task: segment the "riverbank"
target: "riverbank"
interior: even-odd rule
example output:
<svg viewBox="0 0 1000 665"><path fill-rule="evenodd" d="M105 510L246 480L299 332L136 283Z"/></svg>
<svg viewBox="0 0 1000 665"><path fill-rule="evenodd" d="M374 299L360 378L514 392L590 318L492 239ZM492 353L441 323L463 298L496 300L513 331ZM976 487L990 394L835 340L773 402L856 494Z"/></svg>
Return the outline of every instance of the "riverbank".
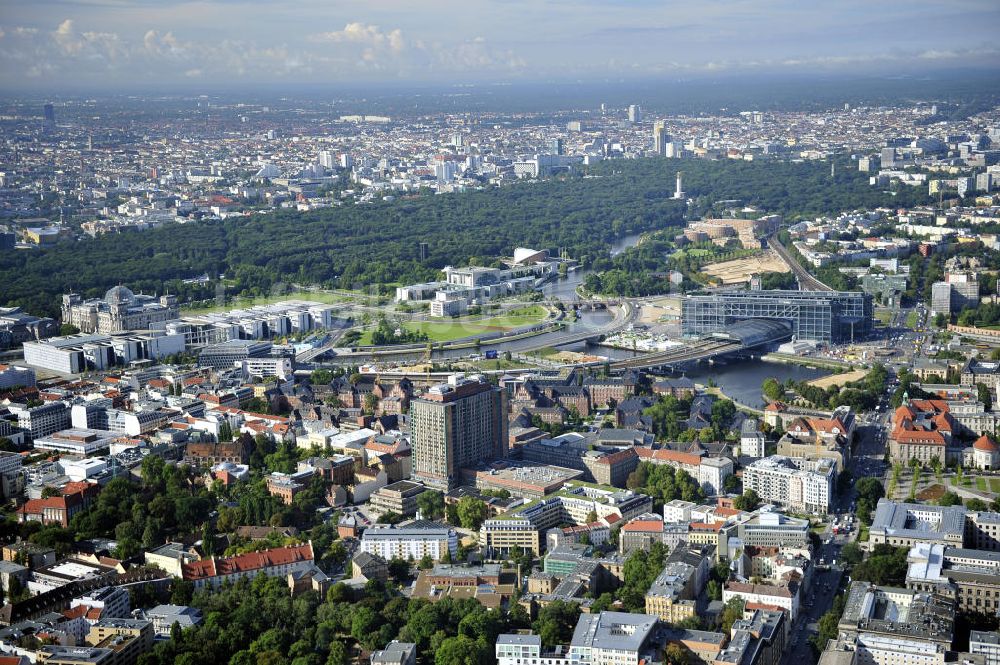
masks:
<svg viewBox="0 0 1000 665"><path fill-rule="evenodd" d="M774 352L762 356L761 360L786 364L795 364L820 369L845 370L853 370L853 365L847 362L831 359L819 358L782 353Z"/></svg>

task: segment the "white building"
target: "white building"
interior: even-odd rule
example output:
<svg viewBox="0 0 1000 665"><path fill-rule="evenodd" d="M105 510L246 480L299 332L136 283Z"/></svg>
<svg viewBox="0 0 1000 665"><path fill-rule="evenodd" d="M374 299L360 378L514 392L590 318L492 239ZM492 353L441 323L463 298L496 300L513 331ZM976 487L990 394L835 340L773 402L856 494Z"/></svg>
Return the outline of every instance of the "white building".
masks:
<svg viewBox="0 0 1000 665"><path fill-rule="evenodd" d="M981 654L984 656L986 665L1000 665L1000 632L990 632L974 630L970 632L969 647L969 652L975 654Z"/></svg>
<svg viewBox="0 0 1000 665"><path fill-rule="evenodd" d="M64 474L73 481L77 482L81 482L98 475L107 469L107 462L99 458L85 458L81 459L63 458L56 463L62 468Z"/></svg>
<svg viewBox="0 0 1000 665"><path fill-rule="evenodd" d="M827 514L834 487L835 467L834 461L829 459L809 460L801 458L790 458L776 455L757 460L745 468L743 478L744 490L754 490L764 501L777 503L795 510L821 514Z"/></svg>
<svg viewBox="0 0 1000 665"><path fill-rule="evenodd" d="M51 338L44 341L23 343L25 362L34 367L39 367L63 374L77 374L88 371L105 369L120 364L126 364L139 360L158 359L184 351L184 335L156 331L143 333L128 333L112 335L92 334L83 334Z"/></svg>
<svg viewBox="0 0 1000 665"><path fill-rule="evenodd" d="M13 402L7 409L18 418L18 427L29 432L32 439L48 435L66 428L70 426L70 413L68 405L58 401L31 407Z"/></svg>
<svg viewBox="0 0 1000 665"><path fill-rule="evenodd" d="M448 526L428 521L419 520L402 525L373 525L364 532L360 545L361 551L381 556L385 560L396 558L419 560L426 555L430 555L433 560L440 560L447 553L452 557L457 556L458 542L457 533Z"/></svg>
<svg viewBox="0 0 1000 665"><path fill-rule="evenodd" d="M766 440L764 435L759 429L757 421L751 418L747 418L743 423L741 427L740 449L741 455L748 457L761 458L766 456Z"/></svg>
<svg viewBox="0 0 1000 665"><path fill-rule="evenodd" d="M536 635L506 634L498 636L495 649L497 665L629 665L636 665L642 661L653 662L656 649L649 641L657 625L658 617L651 615L604 611L599 614L581 614L568 649L551 652L543 650L540 637Z"/></svg>
<svg viewBox="0 0 1000 665"><path fill-rule="evenodd" d="M722 602L726 603L733 598L741 598L744 602L771 605L783 608L788 611L790 619L793 623L799 614L799 583L794 581L780 585L756 584L738 582L727 582L723 591Z"/></svg>
<svg viewBox="0 0 1000 665"><path fill-rule="evenodd" d="M90 455L104 449L108 449L112 441L118 437L107 431L76 428L71 428L58 431L46 436L35 439L34 444L35 449L42 450L47 450L84 456Z"/></svg>

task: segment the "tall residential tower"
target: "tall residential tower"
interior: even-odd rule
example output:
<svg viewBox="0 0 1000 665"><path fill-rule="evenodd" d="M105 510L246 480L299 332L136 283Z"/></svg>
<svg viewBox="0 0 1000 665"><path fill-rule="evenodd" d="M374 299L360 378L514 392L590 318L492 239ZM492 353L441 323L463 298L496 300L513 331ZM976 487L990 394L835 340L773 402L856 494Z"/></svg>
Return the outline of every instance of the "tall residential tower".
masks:
<svg viewBox="0 0 1000 665"><path fill-rule="evenodd" d="M411 422L413 462L413 478L433 487L448 490L460 485L460 469L504 457L508 446L506 402L505 393L482 378L466 378L452 377L447 384L434 385L421 398L413 400L411 407Z"/></svg>

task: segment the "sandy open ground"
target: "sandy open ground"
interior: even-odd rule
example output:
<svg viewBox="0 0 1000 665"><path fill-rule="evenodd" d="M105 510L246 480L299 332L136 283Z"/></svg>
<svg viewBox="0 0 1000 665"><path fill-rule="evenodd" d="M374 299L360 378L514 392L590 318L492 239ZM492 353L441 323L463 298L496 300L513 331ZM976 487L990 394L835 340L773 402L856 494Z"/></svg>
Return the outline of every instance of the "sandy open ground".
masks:
<svg viewBox="0 0 1000 665"><path fill-rule="evenodd" d="M759 256L716 263L706 265L701 268L701 272L719 279L725 284L732 284L749 281L752 275L767 272L790 272L787 266L773 251L767 251Z"/></svg>
<svg viewBox="0 0 1000 665"><path fill-rule="evenodd" d="M863 379L868 374L867 370L857 370L840 374L834 374L807 382L811 385L825 389L834 385L841 386L847 383Z"/></svg>
<svg viewBox="0 0 1000 665"><path fill-rule="evenodd" d="M639 317L638 322L642 324L653 324L678 320L681 313L681 300L679 296L671 296L654 300L650 300L642 305Z"/></svg>

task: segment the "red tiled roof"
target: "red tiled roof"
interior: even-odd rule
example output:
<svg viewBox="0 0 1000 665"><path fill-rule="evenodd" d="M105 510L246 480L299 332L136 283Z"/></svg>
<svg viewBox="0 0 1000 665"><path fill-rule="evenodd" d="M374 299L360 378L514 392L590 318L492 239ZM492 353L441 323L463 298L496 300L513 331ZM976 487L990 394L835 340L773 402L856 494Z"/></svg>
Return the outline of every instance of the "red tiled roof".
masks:
<svg viewBox="0 0 1000 665"><path fill-rule="evenodd" d="M623 531L636 532L662 532L664 524L662 521L656 520L637 520L626 523L622 528Z"/></svg>
<svg viewBox="0 0 1000 665"><path fill-rule="evenodd" d="M640 458L656 462L667 463L674 463L695 466L700 465L701 457L694 454L662 449L655 450L644 447L637 447L633 449Z"/></svg>
<svg viewBox="0 0 1000 665"><path fill-rule="evenodd" d="M637 451L633 448L627 448L604 456L598 459L596 463L604 465L610 465L614 463L618 463L630 458L637 456Z"/></svg>
<svg viewBox="0 0 1000 665"><path fill-rule="evenodd" d="M890 437L899 443L912 444L921 444L945 446L946 444L944 437L939 431L913 430L897 428Z"/></svg>
<svg viewBox="0 0 1000 665"><path fill-rule="evenodd" d="M184 580L206 579L217 576L233 575L237 573L253 571L303 561L312 561L314 557L311 542L300 545L277 548L238 555L232 557L217 559L213 557L184 565L182 571Z"/></svg>
<svg viewBox="0 0 1000 665"><path fill-rule="evenodd" d="M984 434L978 439L973 444L974 449L986 452L997 452L1000 448L997 443L992 440L989 436Z"/></svg>
<svg viewBox="0 0 1000 665"><path fill-rule="evenodd" d="M692 531L697 531L710 532L708 531L719 532L723 525L723 522L715 522L711 523L701 522L692 522L689 526Z"/></svg>

